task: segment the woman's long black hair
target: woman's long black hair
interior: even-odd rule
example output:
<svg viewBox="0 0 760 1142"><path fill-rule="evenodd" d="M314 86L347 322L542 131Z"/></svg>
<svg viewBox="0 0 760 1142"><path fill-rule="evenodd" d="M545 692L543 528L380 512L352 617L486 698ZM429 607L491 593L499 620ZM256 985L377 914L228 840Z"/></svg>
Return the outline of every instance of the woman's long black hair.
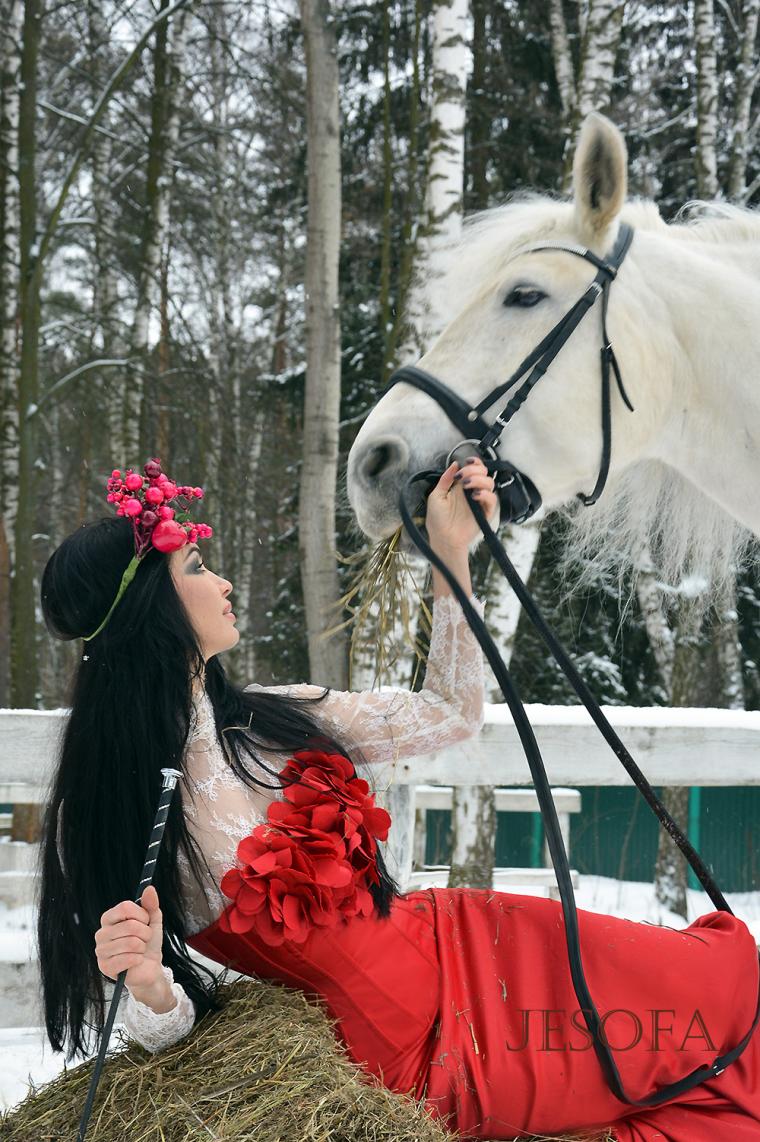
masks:
<svg viewBox="0 0 760 1142"><path fill-rule="evenodd" d="M104 912L120 901L134 898L162 785L161 768L172 767L184 771L184 754L191 718L193 677L203 674L203 657L188 615L176 591L166 555L151 548L101 634L83 644L83 656L71 680L68 715L42 825L37 933L47 1035L54 1051L67 1050L67 1061L92 1050L91 1035L100 1033L105 1019L104 979L97 966L94 938ZM96 630L115 598L123 573L134 553L132 524L124 517L111 517L81 526L54 551L46 564L41 585L42 610L49 632L61 640L83 638ZM313 699L243 690L229 680L217 656L205 663L205 687L214 708L217 733L229 765L247 786L271 787L274 781L257 779L243 760L246 756L271 775L275 773L254 753L256 743L291 751L317 741L348 757L346 750L322 729L308 706L323 699L330 689ZM187 918L176 857L181 847L199 884L212 875L187 829L180 795L174 793L154 878L163 917L163 960L196 1004L197 1017L219 1008L217 977L189 956L186 946ZM398 889L377 852L380 884L370 886L379 916L387 916Z"/></svg>

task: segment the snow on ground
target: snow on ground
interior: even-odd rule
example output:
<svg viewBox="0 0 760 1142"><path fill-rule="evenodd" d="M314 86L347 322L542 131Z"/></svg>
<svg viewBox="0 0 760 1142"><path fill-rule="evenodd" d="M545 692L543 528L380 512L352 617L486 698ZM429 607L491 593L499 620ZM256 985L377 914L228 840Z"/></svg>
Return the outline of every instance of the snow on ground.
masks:
<svg viewBox="0 0 760 1142"><path fill-rule="evenodd" d="M22 1100L33 1086L37 1087L55 1077L64 1068L63 1054L52 1054L40 1028L0 1028L0 1107L7 1108ZM653 884L614 880L606 877L581 875L575 901L579 908L635 920L678 927L684 927L684 919L656 904ZM34 918L32 907L10 910L0 907L0 960L18 961L26 958L33 943ZM760 944L760 891L725 895L734 913L747 923ZM714 910L712 903L701 890L688 890L688 923L700 915Z"/></svg>

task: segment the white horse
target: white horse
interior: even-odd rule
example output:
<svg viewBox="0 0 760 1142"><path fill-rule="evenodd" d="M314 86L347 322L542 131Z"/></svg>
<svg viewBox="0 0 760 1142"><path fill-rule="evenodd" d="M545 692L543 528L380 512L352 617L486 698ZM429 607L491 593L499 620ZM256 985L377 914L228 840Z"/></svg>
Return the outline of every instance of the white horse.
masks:
<svg viewBox="0 0 760 1142"><path fill-rule="evenodd" d="M449 251L447 271L433 286L435 302L449 323L417 366L436 376L473 405L507 377L588 287L596 271L588 262L560 250L525 253L525 247L547 239L583 245L600 257L610 253L622 219L634 228L633 242L609 294L608 328L634 413L625 406L616 385L612 383L612 448L609 480L598 504L586 509L574 497L594 488L601 461L600 367L601 319L598 303L580 324L501 437L498 453L531 479L549 511L575 501L569 543L573 556L594 560L596 569L613 569L645 544L658 555L661 573L673 582L696 568L718 587L760 529L760 217L751 211L717 203L691 203L673 224L665 224L652 200L627 200L627 158L624 140L612 123L595 113L582 126L575 158L572 202L532 194L465 219L461 240ZM439 465L462 436L431 397L400 381L370 411L348 455L348 497L362 532L378 540L399 527L398 496L409 473ZM489 423L509 398L503 396L483 415Z"/></svg>

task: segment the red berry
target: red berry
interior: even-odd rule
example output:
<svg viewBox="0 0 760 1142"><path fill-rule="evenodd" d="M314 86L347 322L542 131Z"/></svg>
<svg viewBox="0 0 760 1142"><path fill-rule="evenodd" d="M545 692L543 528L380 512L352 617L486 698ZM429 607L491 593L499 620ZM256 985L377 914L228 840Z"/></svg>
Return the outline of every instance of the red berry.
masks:
<svg viewBox="0 0 760 1142"><path fill-rule="evenodd" d="M163 552L167 553L178 549L186 544L187 540L186 534L182 527L174 520L161 520L153 530L151 539L154 547Z"/></svg>

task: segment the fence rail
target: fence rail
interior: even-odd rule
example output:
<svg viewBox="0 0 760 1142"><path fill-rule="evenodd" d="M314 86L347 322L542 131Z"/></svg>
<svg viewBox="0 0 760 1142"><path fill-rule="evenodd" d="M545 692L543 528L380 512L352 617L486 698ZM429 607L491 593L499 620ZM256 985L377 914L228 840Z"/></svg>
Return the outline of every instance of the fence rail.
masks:
<svg viewBox="0 0 760 1142"><path fill-rule="evenodd" d="M415 849L419 857L419 823L427 800L450 799L452 786L490 786L501 790L502 807L523 810L529 791L518 788L531 785L531 778L513 722L505 705L487 705L485 724L479 736L430 755L407 758L372 768L380 800L388 807L394 821L388 846L391 866L402 885L411 883ZM760 786L760 712L696 709L604 707L605 712L652 786ZM543 755L549 781L557 796L579 797L575 791L588 786L627 786L632 781L599 733L584 708L532 705L526 707ZM39 804L45 800L67 711L0 710L0 803L21 807ZM569 840L567 804L562 805L565 838ZM415 817L418 836L415 846Z"/></svg>

